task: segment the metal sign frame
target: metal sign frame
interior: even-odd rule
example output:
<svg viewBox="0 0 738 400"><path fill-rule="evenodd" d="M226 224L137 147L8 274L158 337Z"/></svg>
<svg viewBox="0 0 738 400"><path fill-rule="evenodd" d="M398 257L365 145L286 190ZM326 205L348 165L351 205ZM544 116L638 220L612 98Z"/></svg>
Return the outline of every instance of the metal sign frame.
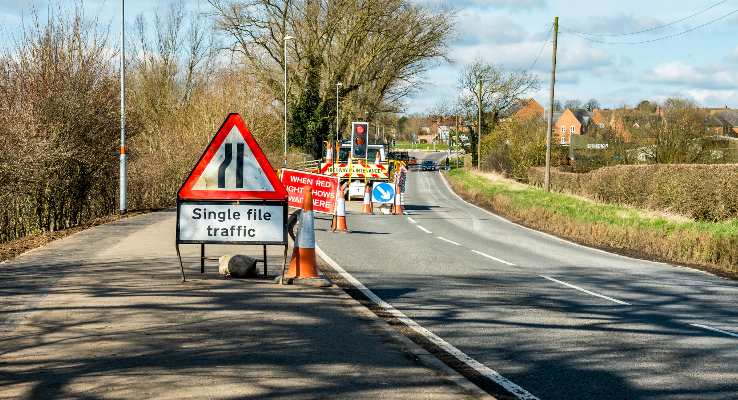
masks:
<svg viewBox="0 0 738 400"><path fill-rule="evenodd" d="M284 271L286 266L288 250L288 231L287 227L288 215L288 206L287 201L261 200L183 200L177 199L176 232L176 241L175 245L181 271L182 281L186 282L186 276L184 270L180 249L180 244L200 244L200 273L204 274L205 248L205 244L237 245L259 245L263 246L263 260L258 260L263 263L264 274L266 277L267 271L267 251L266 246L271 245L275 245L284 246L284 254L282 270ZM261 242L223 241L208 241L180 240L180 227L179 218L181 205L186 203L188 204L219 205L261 205L282 206L283 212L283 240L277 242L273 241Z"/></svg>

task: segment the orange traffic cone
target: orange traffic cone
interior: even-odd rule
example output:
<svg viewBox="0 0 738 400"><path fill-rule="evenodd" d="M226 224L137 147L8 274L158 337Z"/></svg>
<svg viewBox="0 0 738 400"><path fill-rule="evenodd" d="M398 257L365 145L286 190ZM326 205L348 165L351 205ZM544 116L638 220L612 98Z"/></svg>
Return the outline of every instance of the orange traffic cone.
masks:
<svg viewBox="0 0 738 400"><path fill-rule="evenodd" d="M401 197L400 188L398 184L395 184L395 196L394 200L393 209L392 210L394 215L402 215L404 211L403 206L401 199Z"/></svg>
<svg viewBox="0 0 738 400"><path fill-rule="evenodd" d="M312 196L312 187L306 185L303 190L303 208L300 218L299 230L295 242L292 256L288 270L284 277L288 282L302 283L320 286L330 286L329 282L320 277L316 261L314 222L314 216L312 206L313 201ZM299 280L304 280L303 282L299 282Z"/></svg>
<svg viewBox="0 0 738 400"><path fill-rule="evenodd" d="M362 209L362 213L367 214L373 214L372 195L371 191L372 191L371 185L368 182L366 185L363 205Z"/></svg>
<svg viewBox="0 0 738 400"><path fill-rule="evenodd" d="M332 232L337 232L335 231L346 233L348 232L346 217L346 209L344 195L344 187L340 186L338 190L336 201L336 209L334 219L334 224L332 224Z"/></svg>

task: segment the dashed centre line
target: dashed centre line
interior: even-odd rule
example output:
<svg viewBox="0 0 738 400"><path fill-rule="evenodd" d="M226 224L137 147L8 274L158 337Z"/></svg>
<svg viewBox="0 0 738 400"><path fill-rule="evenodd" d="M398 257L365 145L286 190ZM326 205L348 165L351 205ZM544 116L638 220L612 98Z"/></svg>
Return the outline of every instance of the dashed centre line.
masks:
<svg viewBox="0 0 738 400"><path fill-rule="evenodd" d="M476 250L470 250L474 253L489 259L505 264L511 266L515 266L515 264L493 256Z"/></svg>
<svg viewBox="0 0 738 400"><path fill-rule="evenodd" d="M577 286L548 276L542 275L538 275L548 280L568 287L600 298L605 299L612 302L623 305L631 305L631 304L614 298L596 293Z"/></svg>
<svg viewBox="0 0 738 400"><path fill-rule="evenodd" d="M692 326L711 331L719 333L733 337L738 338L738 334L731 332L712 327L706 325L700 324L689 324Z"/></svg>
<svg viewBox="0 0 738 400"><path fill-rule="evenodd" d="M426 233L430 234L433 233L429 230L420 225L416 225L418 228L419 229L425 232Z"/></svg>
<svg viewBox="0 0 738 400"><path fill-rule="evenodd" d="M411 223L416 224L417 224L417 221L415 220L411 217L407 217L407 218Z"/></svg>
<svg viewBox="0 0 738 400"><path fill-rule="evenodd" d="M457 242L450 240L440 236L437 236L437 239L441 240L446 242L457 246L461 246L461 244Z"/></svg>

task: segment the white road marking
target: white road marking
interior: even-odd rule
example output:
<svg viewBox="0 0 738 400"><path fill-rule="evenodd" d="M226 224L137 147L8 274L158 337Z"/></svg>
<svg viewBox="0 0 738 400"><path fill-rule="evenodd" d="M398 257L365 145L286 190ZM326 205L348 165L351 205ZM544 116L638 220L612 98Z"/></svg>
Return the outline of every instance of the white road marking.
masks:
<svg viewBox="0 0 738 400"><path fill-rule="evenodd" d="M417 221L415 220L411 217L407 217L407 218L411 223L416 224L417 224Z"/></svg>
<svg viewBox="0 0 738 400"><path fill-rule="evenodd" d="M600 298L605 299L612 302L623 305L631 305L631 304L614 298L603 295L590 291L569 283L561 281L551 277L543 275L538 275L545 279L571 288Z"/></svg>
<svg viewBox="0 0 738 400"><path fill-rule="evenodd" d="M418 334L421 335L467 366L473 369L481 375L493 381L507 390L521 400L539 400L538 398L527 391L490 368L470 357L457 348L431 332L380 298L349 273L343 269L333 260L318 247L315 247L318 255L352 285L359 290L369 299Z"/></svg>
<svg viewBox="0 0 738 400"><path fill-rule="evenodd" d="M441 240L457 246L461 246L461 244L451 240L445 238L440 236L436 237Z"/></svg>
<svg viewBox="0 0 738 400"><path fill-rule="evenodd" d="M418 228L426 233L430 234L433 233L429 230L420 225L416 225Z"/></svg>
<svg viewBox="0 0 738 400"><path fill-rule="evenodd" d="M711 331L727 335L733 337L738 338L738 334L732 332L726 331L716 328L705 325L699 324L689 324L692 326Z"/></svg>
<svg viewBox="0 0 738 400"><path fill-rule="evenodd" d="M485 253L475 250L470 250L474 253L492 260L511 266L515 266L515 264L509 262L504 260Z"/></svg>

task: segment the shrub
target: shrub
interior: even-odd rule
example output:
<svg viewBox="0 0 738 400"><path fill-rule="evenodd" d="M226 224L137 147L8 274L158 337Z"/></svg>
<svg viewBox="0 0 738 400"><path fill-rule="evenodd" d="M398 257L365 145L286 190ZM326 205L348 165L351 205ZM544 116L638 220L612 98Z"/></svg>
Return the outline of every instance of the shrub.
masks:
<svg viewBox="0 0 738 400"><path fill-rule="evenodd" d="M716 221L738 218L738 165L732 164L709 165L699 164L683 164L669 165L659 164L657 165L627 165L606 167L584 174L568 173L552 170L551 177L552 190L585 196L602 202L620 204L675 213L699 220ZM529 182L534 185L543 186L543 168L531 168L528 172Z"/></svg>

